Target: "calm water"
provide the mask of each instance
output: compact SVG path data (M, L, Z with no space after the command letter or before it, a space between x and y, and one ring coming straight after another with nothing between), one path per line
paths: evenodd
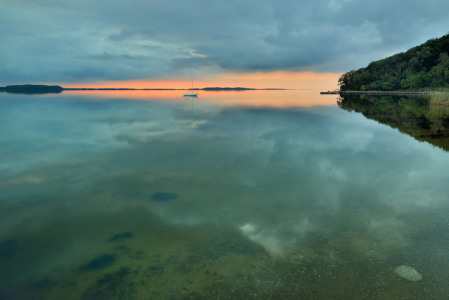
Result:
M253 91L241 93L202 93L197 100L182 99L180 92L150 93L69 93L33 96L0 94L0 299L349 299L448 299L449 292L449 153L357 112L339 108L335 96L319 96L317 91ZM412 281L400 277L393 270L402 264L422 273L422 280Z

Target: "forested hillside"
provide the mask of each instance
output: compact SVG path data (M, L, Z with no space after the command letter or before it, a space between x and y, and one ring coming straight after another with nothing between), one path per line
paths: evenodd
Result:
M429 88L439 88L444 87L449 88L449 34L437 39L432 39L421 45L413 48L404 53L400 53L384 59L370 63L367 67L354 71L347 72L340 77L339 82L341 90L403 90L411 90Z

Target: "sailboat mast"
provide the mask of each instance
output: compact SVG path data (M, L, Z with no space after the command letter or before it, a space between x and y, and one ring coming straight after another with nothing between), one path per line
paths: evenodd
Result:
M190 70L191 76L191 86L190 93L186 94L183 95L186 97L195 97L195 99L198 95L198 94L193 92L194 89L193 84L193 75L192 70Z

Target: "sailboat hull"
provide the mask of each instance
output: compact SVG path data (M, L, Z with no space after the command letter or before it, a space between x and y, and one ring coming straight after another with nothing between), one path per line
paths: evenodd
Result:
M184 97L198 97L198 94L196 93L187 93L189 94L184 94Z

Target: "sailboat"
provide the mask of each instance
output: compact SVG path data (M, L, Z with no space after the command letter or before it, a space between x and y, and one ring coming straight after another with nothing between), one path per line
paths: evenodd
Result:
M191 79L192 83L191 92L192 93L184 94L184 97L194 98L198 97L198 94L193 92L193 80L192 71L191 74Z

